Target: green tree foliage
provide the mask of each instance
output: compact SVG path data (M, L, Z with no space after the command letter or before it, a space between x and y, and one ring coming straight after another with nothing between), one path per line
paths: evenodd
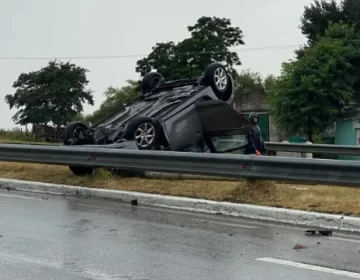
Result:
M109 87L104 94L106 98L104 102L101 105L99 109L92 114L84 115L79 114L72 120L78 120L83 122L87 124L90 123L94 124L110 116L111 115L124 109L125 105L134 101L139 97L140 88L139 81L127 80L127 85L120 88Z
M334 0L329 2L325 0L316 0L310 6L305 8L303 15L301 19L301 25L300 27L302 32L307 38L309 44L314 44L317 40L318 36L323 36L331 23L340 23L343 19L343 14L339 5Z
M254 72L249 69L245 69L247 70L243 70L236 76L235 81L237 89L240 89L240 92L251 92L251 90L258 89L262 89L264 88L263 84L263 80L261 74L258 72Z
M343 0L339 3L334 0L329 1L327 0L316 0L311 5L306 7L302 16L300 28L302 33L306 36L308 40L306 45L298 50L295 51L297 58L301 58L309 47L313 46L321 36L324 36L326 31L331 24L339 23L342 24L354 25L356 31L360 31L360 0Z
M313 134L322 132L333 123L340 113L343 105L350 99L353 93L353 87L359 76L359 68L360 50L356 44L350 41L359 38L359 36L354 27L338 24L333 24L325 33L313 46L307 50L301 59L287 63L283 63L282 71L281 75L270 90L270 101L274 116L277 123L284 127L290 128L292 132L306 133L309 141L313 141ZM344 42L344 38L349 40Z
M230 48L235 46L244 45L242 30L238 27L232 27L230 19L225 18L211 17L203 16L197 20L196 24L186 27L190 33L190 37L176 44L171 41L163 43L158 43L152 48L152 52L147 57L137 61L136 72L140 73L142 76L152 70L156 70L162 74L165 79L179 79L185 77L200 75L208 64L214 62L221 62L225 64L234 75L236 72L232 66L241 65L241 63L237 53L230 50Z
M274 75L271 74L267 76L264 80L263 85L266 92L268 92L275 86L277 79Z
M94 104L92 92L85 89L88 83L86 76L87 70L70 63L63 63L56 61L50 61L47 66L37 71L26 73L22 73L14 83L13 86L16 90L13 95L6 95L5 100L11 109L16 108L18 111L12 118L15 123L20 125L33 124L47 124L51 122L58 126L62 125L70 121L75 116L83 111L83 103Z
M271 74L263 78L261 74L258 72L251 71L250 69L245 69L247 70L242 70L237 76L235 80L236 89L241 93L247 93L252 91L250 90L264 90L267 92L274 84L276 80L275 76Z

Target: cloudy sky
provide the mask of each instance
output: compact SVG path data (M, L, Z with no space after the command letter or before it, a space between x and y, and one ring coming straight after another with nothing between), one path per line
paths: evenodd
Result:
M269 49L265 47L297 45L303 44L305 39L298 28L304 5L314 2L310 0L186 0L179 1L159 0L144 1L103 0L0 0L0 99L4 100L4 95L14 93L12 85L20 73L39 69L47 64L48 60L34 59L6 59L24 57L59 57L136 55L138 57L110 59L74 59L70 61L90 70L87 77L90 81L89 87L94 91L95 107L85 106L85 114L94 111L104 99L103 92L109 86L123 86L126 80L138 78L135 68L136 61L149 53L154 43L171 40L177 42L188 36L186 27L195 23L198 18L204 15L230 18L233 24L240 27L243 31L246 45L239 48L239 55L243 64L240 70L249 68L262 74L279 74L281 63L293 57L293 47ZM3 101L0 104L0 128L11 128L16 127L11 118L15 111L10 111L7 104Z

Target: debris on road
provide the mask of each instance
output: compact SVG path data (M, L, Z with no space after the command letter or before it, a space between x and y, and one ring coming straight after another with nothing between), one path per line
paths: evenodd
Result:
M306 230L305 233L307 235L315 235L328 236L332 236L332 230L323 230L319 229L321 230Z
M307 247L303 245L299 244L297 244L292 248L297 250L302 249L306 249Z

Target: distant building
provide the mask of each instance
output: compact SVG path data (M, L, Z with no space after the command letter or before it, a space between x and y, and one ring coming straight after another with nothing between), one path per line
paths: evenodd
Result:
M340 145L353 145L360 146L360 107L357 107L343 113L337 121L335 125L335 144ZM360 160L360 156L343 155L339 155L338 158L345 160Z
M259 125L261 132L264 141L279 142L284 140L288 138L288 135L278 130L273 122L269 113L270 110L268 101L267 100L267 92L263 89L251 89L236 95L235 101L236 105L236 110L241 113L248 117L250 113L254 112L260 115L260 120Z

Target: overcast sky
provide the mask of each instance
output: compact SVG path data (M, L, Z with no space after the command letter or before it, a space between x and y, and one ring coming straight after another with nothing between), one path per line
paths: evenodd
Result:
M177 42L189 36L186 27L195 23L198 18L205 15L210 16L229 17L234 25L239 26L244 32L245 45L240 47L239 55L243 64L240 70L249 68L262 74L279 74L281 63L294 57L293 48L267 49L245 49L302 44L306 41L298 28L304 5L314 2L310 0L192 0L173 1L167 0L136 1L112 0L0 0L0 57L54 57L138 55L138 57L96 60L72 60L72 62L88 69L89 88L94 89L95 106L85 106L85 114L94 111L104 99L103 92L109 85L122 87L127 79L134 79L139 77L135 70L136 61L151 51L151 47L156 43L171 40ZM5 95L14 93L12 85L21 73L39 69L47 64L47 60L2 60L0 62L0 99L4 100ZM11 118L15 111L11 111L3 100L0 104L0 128L11 128L16 127Z

